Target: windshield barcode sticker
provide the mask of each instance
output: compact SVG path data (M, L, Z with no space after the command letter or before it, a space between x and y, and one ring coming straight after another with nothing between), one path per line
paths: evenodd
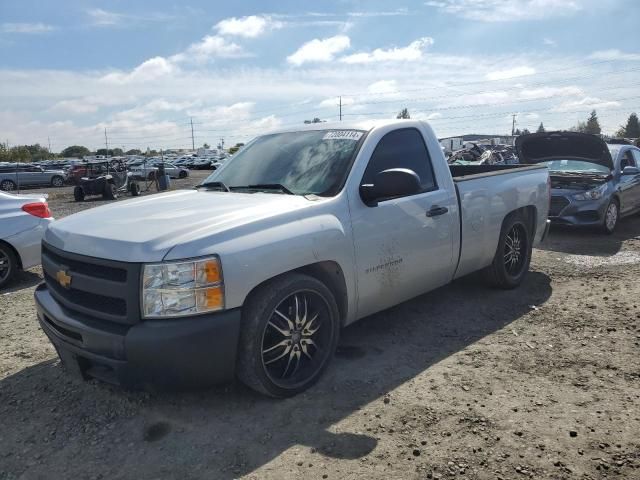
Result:
M334 140L343 139L347 140L358 141L362 136L364 132L353 130L338 130L336 131L330 131L324 135L323 140Z

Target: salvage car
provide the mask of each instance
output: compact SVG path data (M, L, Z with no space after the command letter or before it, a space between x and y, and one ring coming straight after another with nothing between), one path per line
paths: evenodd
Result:
M119 160L112 160L110 161L89 163L85 165L84 176L78 178L74 176L73 178L76 184L73 192L75 201L80 202L84 201L86 196L100 195L106 200L116 200L120 194L130 193L133 197L140 195L140 185L134 180L132 172L127 172L125 164Z
M599 136L574 132L546 132L521 136L516 139L516 148L521 161L525 163L544 163L549 167L552 186L552 193L549 217L553 223L575 226L584 226L597 227L607 234L613 233L620 218L640 212L640 149L632 145L618 144L608 145Z
M11 164L0 167L0 190L5 191L13 191L24 186L47 186L60 187L64 186L66 175L63 170L49 170L36 165L24 164Z
M47 227L53 220L47 202L47 196L42 194L15 195L8 193L0 192L0 289L10 283L19 270L27 269L40 264L42 236Z
M549 199L548 169L542 165L524 166L510 165L448 166L430 125L417 120L390 120L377 123L316 124L257 137L206 179L197 189L175 191L95 208L65 218L53 224L44 235L42 259L45 283L35 290L38 321L69 370L84 378L96 378L126 386L201 387L237 377L251 388L276 398L299 394L316 382L333 357L342 327L481 269L492 286L508 289L521 285L528 271L532 248L546 236Z

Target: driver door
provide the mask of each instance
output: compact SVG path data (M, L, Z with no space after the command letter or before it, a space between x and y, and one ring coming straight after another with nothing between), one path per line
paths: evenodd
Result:
M358 317L366 316L414 297L448 282L453 274L453 235L457 212L455 194L439 187L435 177L428 152L421 133L415 127L388 132L379 142L370 159L360 184L371 184L377 173L390 168L407 168L417 173L421 180L422 191L413 195L380 201L376 206L367 206L359 196L350 200L358 285ZM440 207L437 215L434 207Z

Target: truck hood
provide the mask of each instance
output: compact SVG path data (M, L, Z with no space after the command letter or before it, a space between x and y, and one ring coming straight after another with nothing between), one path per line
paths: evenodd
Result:
M285 195L269 193L234 193L188 190L182 190L119 202L78 213L52 223L45 234L44 241L62 250L82 255L128 262L160 262L174 246L187 243L252 223L288 213L310 206L313 202L301 196Z
M604 166L611 170L615 169L612 158L606 143L599 137L594 135L574 132L546 132L520 136L516 138L515 145L517 153L521 163L532 164L555 160L580 160Z

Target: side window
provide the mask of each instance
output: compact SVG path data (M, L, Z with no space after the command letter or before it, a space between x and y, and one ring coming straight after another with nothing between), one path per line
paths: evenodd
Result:
M640 165L640 150L636 149L632 149L634 150L631 150L633 157L635 161L635 166L636 166Z
M621 161L621 170L628 166L631 166L635 167L636 163L633 157L632 152L631 150L627 150L624 154Z
M420 178L423 191L433 190L436 186L431 161L422 136L418 130L410 128L389 132L380 140L371 157L363 177L362 184L373 184L377 173L391 168L406 168L414 171Z

